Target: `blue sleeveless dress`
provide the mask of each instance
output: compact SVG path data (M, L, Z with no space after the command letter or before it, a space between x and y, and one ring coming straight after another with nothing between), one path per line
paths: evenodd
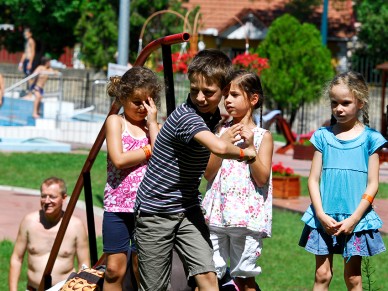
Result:
M358 206L367 186L368 176L368 158L388 141L378 132L368 127L358 136L351 140L340 140L332 133L332 127L322 127L315 132L310 140L317 150L322 153L322 169L320 185L320 189L322 204L325 213L338 221L342 221L352 215ZM355 228L352 235L341 235L337 237L326 234L315 214L314 208L311 204L301 219L305 224L299 244L311 252L318 255L324 255L337 252L347 258L355 255L370 256L386 250L378 230L382 225L382 221L372 207L367 210Z

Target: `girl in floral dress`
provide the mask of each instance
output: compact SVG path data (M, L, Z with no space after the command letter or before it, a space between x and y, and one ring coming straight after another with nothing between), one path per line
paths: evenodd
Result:
M221 138L232 142L243 149L246 145L239 135L241 126L254 132L254 142L257 152L256 159L250 163L220 158L212 154L204 175L208 182L207 191L202 204L205 212L205 218L209 225L214 252L214 260L219 280L225 275L230 259L230 274L240 290L256 290L255 281L255 276L261 273L261 268L255 263L261 254L263 244L261 239L271 237L272 215L272 193L271 170L273 147L273 140L270 132L256 125L253 120L252 113L257 108L262 108L263 102L263 91L259 77L255 74L241 70L235 72L227 96L225 96L224 105L232 120L221 126L218 134Z
M134 207L136 196L136 192L146 170L147 162L151 155L153 143L159 131L159 125L157 121L157 109L155 104L158 100L161 86L157 77L151 70L141 67L132 67L122 77L118 76L111 77L107 89L108 95L115 98L115 102L123 106L123 113L110 115L106 121L106 139L108 155L107 160L107 181L104 193L103 240L103 250L107 257L104 285L104 290L122 290L122 285L127 266L127 253L130 245L135 252L133 238L134 224ZM132 251L133 266L136 279L138 278L136 253Z
M316 270L313 290L328 290L333 274L333 254L339 254L343 256L344 266L344 279L348 290L362 290L361 263L363 257L373 256L386 250L378 229L382 226L382 221L373 209L372 204L378 190L379 178L379 160L378 151L386 143L386 139L378 132L368 127L369 120L368 111L368 87L361 74L353 72L347 72L338 75L330 82L325 93L330 101L332 114L334 121L332 125L318 129L310 139L316 149L313 158L308 183L309 192L312 203L301 219L305 224L299 244L309 252L315 254ZM358 119L362 115L363 123Z

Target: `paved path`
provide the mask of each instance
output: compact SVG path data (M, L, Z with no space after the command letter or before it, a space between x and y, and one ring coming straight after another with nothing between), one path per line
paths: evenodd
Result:
M19 225L22 219L26 214L39 209L40 207L39 191L22 188L0 186L0 241L6 239L13 241L16 240ZM97 236L101 236L102 232L102 210L98 208L94 208L94 213L96 233ZM86 228L87 223L84 203L78 202L73 214L81 219L84 223Z
M19 224L24 215L34 210L39 208L40 205L38 196L40 192L33 190L4 186L0 186L0 240L9 239L13 242L16 238ZM311 163L311 161L295 160L292 157L292 149L283 155L274 154L273 160L274 164L280 161L286 166L292 167L295 172L303 176L308 176ZM306 210L310 202L309 197L300 197L296 199L274 199L273 203L275 207L283 208L302 213ZM383 233L388 234L388 200L375 199L375 209L385 224L381 230ZM96 236L102 235L102 209L95 209L95 218ZM86 214L82 203L78 203L73 215L80 217L86 225ZM380 175L380 182L388 182L388 163L381 164Z

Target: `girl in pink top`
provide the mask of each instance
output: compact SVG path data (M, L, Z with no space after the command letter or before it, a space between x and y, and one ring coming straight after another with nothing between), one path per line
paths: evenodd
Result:
M152 147L160 128L157 122L157 109L155 103L158 103L161 86L155 73L145 67L132 67L122 77L118 76L111 77L107 89L108 95L115 98L115 102L123 106L123 113L111 115L106 119L106 141L108 154L107 163L107 181L104 193L103 242L103 251L107 255L104 290L122 290L122 284L125 276L127 264L127 254L130 244L133 246L134 216L134 205L136 197L136 192L145 172L148 160L152 152ZM136 252L132 252L132 258L136 279L138 279Z

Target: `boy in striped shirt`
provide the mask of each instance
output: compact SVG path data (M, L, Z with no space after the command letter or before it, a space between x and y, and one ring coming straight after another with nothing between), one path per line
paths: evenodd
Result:
M140 280L140 290L166 290L170 279L172 252L174 246L183 261L189 276L194 278L199 290L218 290L218 286L213 259L213 252L208 229L200 205L201 196L198 189L202 175L206 167L211 152L216 155L228 159L249 160L255 158L256 152L253 143L253 135L250 130L246 130L239 125L230 128L229 135L236 141L241 138L245 140L247 145L246 149L241 149L230 142L217 137L212 133L221 118L218 105L223 95L223 91L228 89L232 68L231 60L219 50L209 49L200 52L195 56L188 70L188 76L190 83L190 92L187 101L175 109L168 118L158 134L146 172L137 192L135 210L137 211L135 240L138 248Z

